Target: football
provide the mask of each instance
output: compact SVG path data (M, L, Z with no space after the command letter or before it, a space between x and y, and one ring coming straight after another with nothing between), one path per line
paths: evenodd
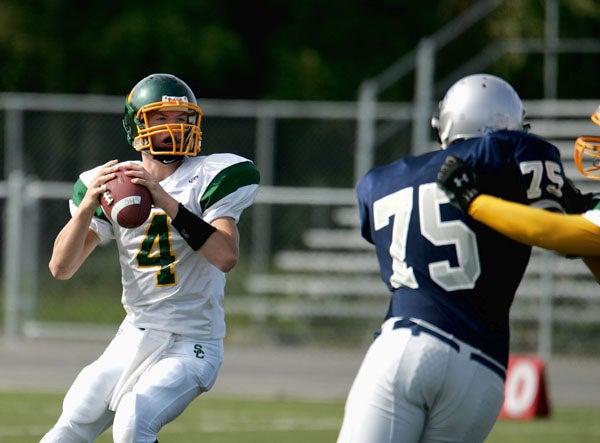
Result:
M151 195L146 187L131 182L131 178L125 174L122 168L116 171L116 177L106 183L106 189L103 193L100 198L101 207L108 218L122 227L127 228L135 228L140 226L148 219L152 205L152 200Z

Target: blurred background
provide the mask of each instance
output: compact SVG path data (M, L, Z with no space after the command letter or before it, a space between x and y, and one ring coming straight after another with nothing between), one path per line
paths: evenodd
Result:
M600 133L588 117L600 103L600 3L590 0L431 0L424 4L387 0L276 1L190 0L109 2L64 0L30 1L0 0L0 205L3 264L0 302L2 335L9 338L30 337L109 338L122 318L120 274L114 246L98 249L71 281L54 281L46 269L55 236L69 218L67 199L78 173L111 159L136 159L139 155L127 144L121 122L126 94L140 79L156 71L178 75L192 87L203 110L203 153L234 152L254 160L261 172L261 188L255 205L243 214L240 224L242 254L239 265L229 274L225 303L229 342L292 345L354 346L368 343L386 312L388 295L378 276L375 253L358 232L354 185L369 168L408 154L438 149L429 121L446 89L461 76L482 71L503 77L513 85L523 99L532 130L560 147L568 174L584 192L596 186L580 177L573 164L573 142L578 135ZM536 249L512 311L514 352L600 355L600 291L582 264Z

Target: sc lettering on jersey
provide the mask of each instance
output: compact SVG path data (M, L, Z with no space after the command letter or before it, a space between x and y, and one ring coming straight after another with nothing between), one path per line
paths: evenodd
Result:
M204 349L203 348L201 344L195 344L194 347L194 353L196 357L196 358L203 359L205 355Z

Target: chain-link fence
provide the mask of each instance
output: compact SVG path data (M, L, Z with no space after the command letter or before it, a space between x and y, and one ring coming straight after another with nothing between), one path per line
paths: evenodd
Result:
M70 281L57 281L50 276L47 266L54 238L70 216L67 202L71 187L80 172L114 158L121 160L136 159L140 156L127 144L121 122L124 99L119 97L24 94L2 94L0 120L0 158L2 162L1 210L3 216L4 278L2 302L4 329L12 334L88 333L76 325L96 324L112 326L120 321L123 313L120 303L120 276L115 247L111 245L98 248ZM271 205L269 201L258 203L243 214L239 227L241 236L241 261L228 277L226 304L232 322L255 324L269 335L284 337L288 333L271 331L289 321L260 314L261 300L249 298L247 279L253 272L270 269L273 250L297 247L303 231L311 226L331 224L323 214L339 203L336 197L324 195L321 189L340 190L346 194L346 204L352 204L354 148L356 108L354 103L312 103L220 101L200 100L204 111L202 153L233 152L254 160L261 172L262 197L270 189L275 190L270 198L292 203ZM380 156L391 147L408 145L401 139L407 135L401 130L381 146ZM289 195L292 189L313 189L313 195L301 193L300 198ZM252 333L235 334L235 328L230 327L230 336L246 337ZM325 201L315 206L311 203L324 197ZM389 159L401 153L387 153ZM12 201L15 210L8 210Z
M239 226L241 237L241 262L228 276L225 305L228 316L228 341L265 340L289 343L319 342L324 344L349 345L369 341L385 312L389 296L379 279L374 251L359 235L353 189L356 154L357 108L356 103L308 103L199 100L203 110L203 153L233 152L254 160L262 174L261 187L256 204L243 213ZM57 281L50 276L47 266L55 236L69 218L67 199L78 173L111 159L136 159L140 155L127 145L121 123L123 99L119 97L0 94L0 160L3 166L0 187L4 265L1 308L4 331L10 334L67 334L84 337L110 332L122 318L120 274L116 250L112 245L98 248L70 281ZM513 309L515 350L600 350L597 331L600 327L595 283L578 260L567 260L536 250ZM565 154L565 165L571 167L573 139L592 127L588 117L598 101L581 102L537 102L525 103L536 133L549 137ZM377 119L378 141L374 158L376 164L385 163L410 152L411 135L410 104L380 104Z

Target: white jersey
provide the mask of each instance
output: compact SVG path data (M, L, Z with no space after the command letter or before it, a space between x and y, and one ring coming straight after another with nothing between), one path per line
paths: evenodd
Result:
M597 204L597 206L592 209L587 210L586 212L582 214L584 218L597 225L598 226L600 226L600 211Z
M128 316L136 327L163 330L199 339L219 339L224 337L226 331L222 300L224 296L225 274L206 260L201 254L193 250L171 224L171 220L162 209L153 207L147 221L138 228L125 229L110 221L99 207L90 225L103 243L115 238L117 243L122 274L122 303ZM243 210L253 203L258 191L259 174L252 162L235 154L213 154L208 156L186 157L174 173L159 183L165 190L188 209L209 223L218 218L229 217L237 222ZM81 173L70 201L71 214L75 213L87 189L88 184L97 174L99 167Z

